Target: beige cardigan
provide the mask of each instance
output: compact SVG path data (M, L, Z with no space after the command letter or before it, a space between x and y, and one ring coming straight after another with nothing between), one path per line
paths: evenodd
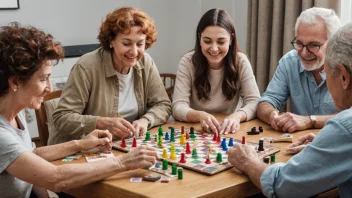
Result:
M197 100L197 94L196 89L194 86L195 72L195 68L192 62L192 57L195 51L193 51L184 55L181 59L179 64L173 98L172 110L172 114L175 119L182 121L188 121L186 117L189 110L199 110L211 113L221 113L230 114L239 111L244 111L247 116L247 121L255 118L258 101L260 97L259 90L254 77L251 65L245 54L239 52L238 55L239 59L238 61L240 90L231 101L226 101L226 99L222 92L222 84L224 68L217 70L210 69L209 80L211 85L210 100L205 102Z
M53 115L53 124L55 130L49 132L49 144L56 144L75 139L79 139L82 134L88 134L96 128L96 122L99 117L116 117L118 112L119 81L112 63L111 53L100 48L93 52L83 55L73 67L67 82L63 90L58 106ZM135 91L138 107L138 118L146 118L149 122L149 128L166 122L171 114L171 104L160 76L152 58L146 52L133 68L134 75Z

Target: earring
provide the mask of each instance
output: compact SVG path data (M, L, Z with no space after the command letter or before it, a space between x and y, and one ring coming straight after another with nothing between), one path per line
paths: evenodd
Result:
M15 92L17 92L17 88L16 88L12 90Z
M111 44L110 43L110 48L112 48Z

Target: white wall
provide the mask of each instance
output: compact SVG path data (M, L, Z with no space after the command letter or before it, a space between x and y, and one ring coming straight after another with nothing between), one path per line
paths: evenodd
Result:
M156 62L160 73L176 73L179 60L182 55L193 48L195 39L195 30L200 17L208 10L212 8L223 8L227 10L234 20L239 44L243 51L245 51L247 14L247 1L243 0L136 0L36 0L20 0L20 9L16 10L0 10L0 25L7 25L9 22L16 21L26 25L32 25L52 34L55 38L63 43L63 45L74 45L98 43L96 38L100 24L106 14L121 6L131 6L140 8L151 16L155 21L158 32L158 40L148 51ZM53 72L53 77L68 75L71 67L76 59L66 59L63 64L54 67ZM38 136L36 125L36 120L29 124L32 138Z

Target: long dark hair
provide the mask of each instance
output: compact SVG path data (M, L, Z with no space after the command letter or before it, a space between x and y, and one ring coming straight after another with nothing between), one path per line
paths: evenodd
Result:
M209 26L218 26L223 28L228 31L230 35L233 35L232 41L227 54L224 58L224 76L222 84L222 91L227 100L232 100L237 92L239 87L238 83L239 77L237 65L237 54L240 50L237 44L236 34L235 31L234 24L229 14L225 10L221 9L211 9L204 14L200 20L197 27L196 36L196 41L194 49L194 54L192 58L192 62L195 67L195 75L194 86L196 87L197 95L198 100L204 100L202 101L210 100L209 96L211 89L211 87L208 76L209 76L209 65L206 58L202 52L200 44L201 37L201 33Z

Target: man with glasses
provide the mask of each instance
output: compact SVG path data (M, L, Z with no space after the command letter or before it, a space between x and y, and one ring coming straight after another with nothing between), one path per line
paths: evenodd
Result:
M289 52L280 59L277 69L265 92L258 103L257 116L263 121L270 124L276 130L286 132L291 132L313 128L322 128L327 120L334 116L337 112L325 81L326 75L323 67L325 56L325 51L328 39L334 34L341 25L339 18L333 10L322 8L311 8L302 12L297 19L295 27L295 33L296 37L291 42L294 49ZM279 114L279 111L289 98L291 99L292 109L292 113L288 112Z

